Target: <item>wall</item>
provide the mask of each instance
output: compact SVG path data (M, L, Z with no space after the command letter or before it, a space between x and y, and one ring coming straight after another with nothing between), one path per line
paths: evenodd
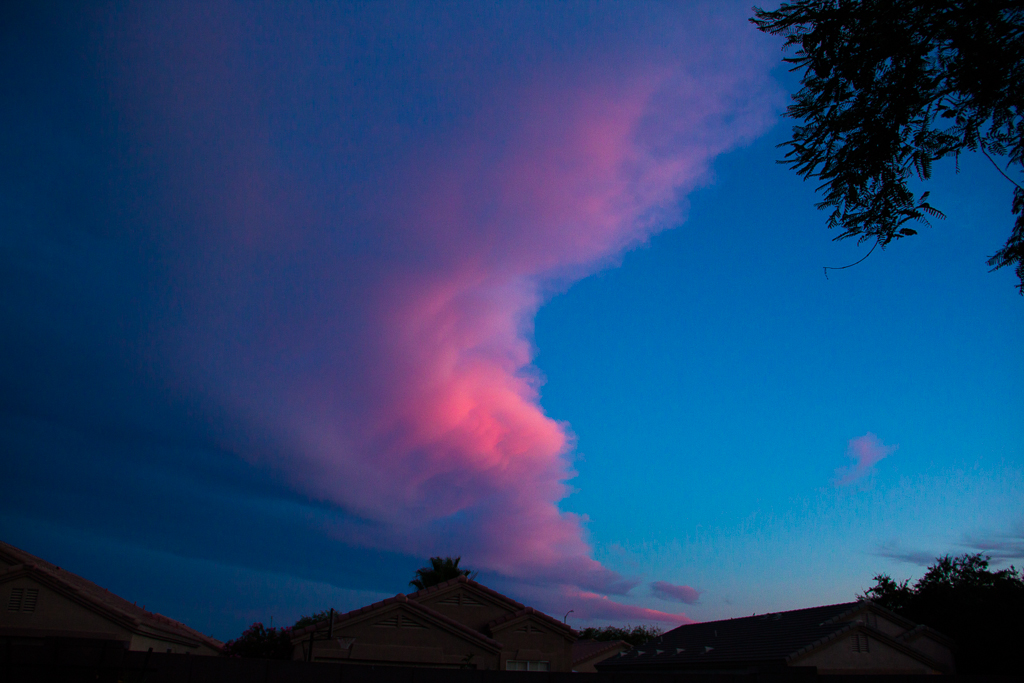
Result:
M868 637L868 652L858 652L854 651L854 639L858 633L853 635L839 638L826 647L799 659L794 665L799 666L816 666L821 674L869 673L882 674L927 674L938 673L912 657L873 638Z

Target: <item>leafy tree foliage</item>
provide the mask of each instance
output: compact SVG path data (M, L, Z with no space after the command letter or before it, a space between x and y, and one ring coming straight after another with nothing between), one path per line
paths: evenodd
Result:
M328 609L311 615L305 615L299 618L293 626L280 628L273 627L267 628L260 622L255 623L243 632L239 638L227 642L222 651L222 655L231 657L277 659L291 659L293 654L293 647L291 641L293 631L328 619L330 613Z
M1024 611L1024 575L1013 567L997 571L989 570L989 558L979 554L967 554L956 557L941 556L912 587L909 580L898 582L883 573L874 577L875 584L860 597L867 598L915 622L925 624L954 639L957 645L955 654L958 674L1020 674L1020 663L1018 653L1024 638L1024 624L1019 617Z
M877 583L861 596L897 613L905 612L910 606L915 590L909 587L909 579L899 582L884 574L879 574L872 578Z
M409 584L419 590L462 576L468 577L472 574L471 570L458 568L461 557L431 557L430 565L416 570L416 576Z
M590 627L582 630L579 635L580 639L585 639L601 641L613 641L622 640L627 642L635 648L659 636L663 633L661 628L654 626L639 625L634 627L628 625L624 627L607 626L598 628Z
M325 610L306 616L301 616L291 628L293 630L304 628L304 627L328 620L330 617L330 610Z
M805 178L821 178L825 198L817 207L833 209L827 225L844 231L835 239L857 237L859 242L873 240L878 247L917 233L907 223L945 216L930 204L928 191L918 197L907 185L912 178L929 179L934 161L968 151L981 151L1012 186L1011 212L1017 217L1008 241L987 262L995 269L1014 265L1024 295L1024 190L1020 181L1024 153L1024 7L1020 0L796 0L770 12L756 7L752 22L763 32L786 37L786 47L796 46L796 55L783 60L803 73L800 88L786 114L797 120L784 162Z
M275 627L267 628L260 622L256 622L242 633L240 637L227 642L222 651L222 655L231 657L277 659L292 659L292 647L290 639L291 629L283 628L279 629Z

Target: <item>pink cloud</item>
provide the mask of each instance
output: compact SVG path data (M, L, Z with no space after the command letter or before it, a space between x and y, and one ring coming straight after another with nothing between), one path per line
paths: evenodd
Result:
M624 604L611 600L606 596L585 592L568 592L564 597L564 604L569 605L574 611L574 618L589 620L609 620L613 621L639 623L654 622L675 627L683 624L694 623L694 620L681 613L670 613L642 607Z
M847 485L862 479L870 473L875 464L898 449L898 445L887 446L874 434L870 432L862 436L850 440L846 452L847 457L853 459L853 464L847 468L837 470L837 485Z
M683 613L673 613L625 603L599 592L583 590L567 584L533 583L510 586L519 600L536 606L554 616L560 618L571 609L572 613L569 619L569 624L581 622L597 625L611 623L628 624L659 624L670 628L695 621Z
M539 404L540 382L533 367L532 320L548 292L615 262L625 250L682 221L681 197L705 181L713 157L755 138L775 121L779 95L765 78L775 59L732 35L748 28L738 4L707 23L681 11L645 25L661 38L623 46L613 23L574 54L524 54L520 45L456 40L450 50L487 50L451 57L471 71L456 78L413 54L415 79L370 97L354 87L351 98L322 95L338 109L315 114L339 119L338 128L303 139L300 127L274 128L307 114L292 103L293 83L253 82L232 67L254 51L223 16L173 22L166 43L141 41L132 48L149 53L118 61L143 75L124 75L131 102L149 110L123 114L141 130L139 144L187 200L165 212L188 220L169 235L165 268L174 275L175 323L166 324L156 348L171 361L178 382L215 400L245 436L226 432L223 446L275 471L294 488L347 514L325 523L325 531L348 543L426 556L451 551L476 567L522 582L569 586L582 612L605 618L684 622L686 616L620 604L606 596L626 594L635 584L592 559L583 519L558 508L573 474L569 428L545 415ZM151 74L170 67L204 75L199 81ZM360 89L389 88L376 72L365 74ZM316 55L315 62L348 63L344 55ZM412 101L412 94L433 80L438 88Z
M676 585L662 581L655 581L650 584L653 595L665 600L680 602L693 605L697 603L702 591L693 588L685 585Z

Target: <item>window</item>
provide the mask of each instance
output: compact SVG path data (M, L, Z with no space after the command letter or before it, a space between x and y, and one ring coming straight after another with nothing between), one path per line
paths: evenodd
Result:
M855 634L851 640L851 647L854 652L863 653L869 652L869 643L867 635L863 634Z
M549 661L507 660L506 661L506 670L513 671L549 671Z

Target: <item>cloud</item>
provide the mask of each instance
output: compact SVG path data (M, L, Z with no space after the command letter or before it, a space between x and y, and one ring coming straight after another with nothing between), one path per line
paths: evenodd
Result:
M836 475L836 483L841 486L851 484L862 479L869 474L876 463L898 449L898 445L887 446L874 434L869 432L862 436L850 440L847 447L846 456L854 461L850 467L837 470Z
M951 543L946 551L936 552L904 549L900 543L894 540L880 544L874 554L925 567L934 564L938 558L944 555L959 555L965 552L980 553L991 558L994 564L1010 563L1024 559L1024 525L1019 524L1005 531L976 532L965 534L959 542Z
M780 97L766 78L775 56L733 35L747 29L743 4L653 8L640 14L630 4L589 9L584 20L569 7L466 6L440 12L327 4L299 12L203 2L169 11L142 4L103 16L40 15L34 39L17 42L8 75L20 104L5 111L3 189L10 230L4 239L5 313L12 333L2 343L4 408L11 415L31 415L76 432L56 464L71 472L114 461L127 490L154 470L167 471L205 487L227 475L239 488L204 501L243 521L251 507L271 499L305 520L304 526L347 548L408 555L459 554L472 566L520 582L570 586L594 614L642 614L601 596L626 594L635 584L592 559L583 519L558 508L573 474L569 429L541 411L531 321L546 297L682 221L681 197L704 181L712 158L754 138L775 121ZM108 456L103 444L130 443L132 456ZM104 523L118 525L112 500Z
M698 603L700 595L703 591L698 590L686 585L676 585L662 581L655 581L650 584L652 594L661 599L671 601L680 602L693 605Z
M889 541L878 546L874 554L884 557L919 566L926 567L934 563L937 555L931 552L916 550L910 550L903 548L897 541Z
M968 534L960 544L974 552L980 552L989 557L996 563L1003 563L1024 560L1024 524L1018 524L1010 531Z
M695 622L682 613L669 613L647 608L619 603L612 600L605 596L584 592L569 592L563 598L564 604L570 605L574 611L574 618L589 620L602 620L623 621L635 623L640 622L654 622L674 626Z

